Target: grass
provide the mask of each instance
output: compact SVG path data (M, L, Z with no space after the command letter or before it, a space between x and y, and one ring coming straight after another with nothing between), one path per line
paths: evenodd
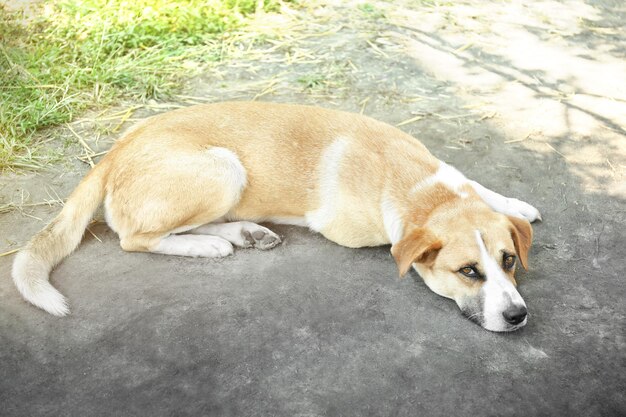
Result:
M317 69L313 72L307 72L300 76L296 79L297 83L301 85L305 91L320 93L328 93L332 92L336 94L344 90L349 82L349 74L350 67L347 62L337 61L325 57L327 62L317 64Z
M385 12L374 5L366 2L357 5L357 9L361 11L366 17L373 19L380 19L386 17Z
M42 130L71 121L75 116L89 107L112 104L123 99L141 100L166 98L178 90L185 79L196 73L207 63L221 59L224 52L220 45L229 32L245 26L250 14L279 11L280 0L82 0L50 0L31 16L9 11L0 4L0 159L0 169L35 168L46 162L47 157L39 148Z

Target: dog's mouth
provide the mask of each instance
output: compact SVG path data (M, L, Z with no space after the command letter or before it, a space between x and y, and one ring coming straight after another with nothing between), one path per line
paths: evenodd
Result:
M502 327L494 328L486 327L484 316L482 311L472 311L469 309L462 309L461 311L464 317L487 330L494 332L514 332L520 329L526 325L528 320L528 315L520 324L513 325L506 323L503 324Z
M479 312L468 310L470 309L462 309L461 311L463 315L464 316L469 320L483 327L484 319L482 311L477 311Z

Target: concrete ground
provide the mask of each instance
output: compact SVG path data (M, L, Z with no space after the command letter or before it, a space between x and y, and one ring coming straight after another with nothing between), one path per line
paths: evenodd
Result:
M387 247L348 250L302 228L270 225L285 241L272 251L240 250L227 259L194 259L122 252L115 235L103 223L92 225L81 246L52 273L52 283L70 299L72 315L59 320L23 302L9 278L12 255L0 256L0 416L180 416L184 415L257 416L484 416L615 416L626 415L625 264L626 254L626 35L622 27L626 14L622 2L573 0L565 2L458 2L440 5L416 1L327 4L293 12L280 20L267 15L263 35L271 42L249 50L243 39L227 59L190 83L177 103L239 99L298 102L356 111L396 125L422 140L434 154L496 191L528 201L542 211L544 222L536 224L529 272L518 271L518 281L531 315L527 326L514 334L493 334L463 319L454 303L431 293L414 272L401 281ZM65 163L37 173L3 174L0 178L0 252L17 249L58 212L57 197L65 198L88 169L73 157L81 148L69 147ZM88 115L75 127L96 149L108 149L113 138L98 117ZM171 103L152 103L132 117L160 111Z

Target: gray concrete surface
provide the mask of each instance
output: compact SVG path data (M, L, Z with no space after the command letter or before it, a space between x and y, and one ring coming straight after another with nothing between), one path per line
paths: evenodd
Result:
M6 275L0 285L0 334L2 338L0 391L1 415L131 416L202 415L394 415L417 416L444 415L624 415L624 345L623 216L617 202L579 193L573 187L568 194L586 211L564 210L561 196L550 189L567 178L559 177L545 181L525 197L541 201L545 222L536 227L537 239L532 254L532 270L518 277L532 316L527 327L514 334L492 334L462 318L454 304L431 293L413 272L408 279L399 280L387 247L355 250L340 247L297 227L274 227L284 238L284 244L271 251L241 250L223 261L122 253L112 232L102 225L93 229L103 242L87 237L83 245L54 272L53 282L72 302L72 316L56 319L22 302ZM4 258L0 267L6 272L10 260ZM533 155L518 158L527 162ZM546 172L537 165L534 172Z
M406 10L380 2L371 2L385 11L386 19L353 17L340 9L335 20L313 14L316 34L343 22L344 28L296 46L351 62L362 72L348 73L329 91L302 91L296 79L312 67L297 62L264 100L304 102L363 112L394 124L422 114L424 118L401 127L419 138L439 157L496 191L526 200L541 209L545 221L536 225L529 272L518 271L518 282L531 314L528 326L513 334L493 334L465 320L452 302L432 294L414 272L400 281L388 247L347 250L301 228L269 225L285 238L282 245L270 251L242 250L221 261L123 253L114 234L102 223L90 228L100 241L87 233L81 246L52 273L52 283L70 299L72 314L62 320L48 315L22 301L8 278L12 256L0 257L0 416L212 416L626 416L625 268L626 264L626 152L624 88L610 74L624 75L623 51L611 46L623 44L624 36L583 30L561 40L537 34L535 48L554 48L560 59L531 62L537 56L511 47L489 52L490 43L481 38L465 49L456 37L469 33L502 40L522 22L532 36L531 17L540 26L549 15L553 29L562 32L578 17L606 16L596 24L608 27L622 14L614 2L527 3L528 15L497 4L473 3L471 18L463 8L424 10L408 3ZM209 72L188 87L196 95L249 99L265 89L257 80L277 77L285 67L263 62L285 55L280 49L258 58L237 57L237 66L215 68L224 77L218 86ZM40 202L55 195L66 196L87 169L69 161L40 173L2 174L0 192L3 202ZM58 207L37 206L0 214L2 251L19 247L58 211ZM455 21L422 34L407 26L409 11L420 14L420 28L436 24L442 15ZM491 28L486 32L463 26L478 21ZM364 39L371 39L387 57L369 49ZM507 22L506 16L517 21L500 29L489 21ZM244 68L255 67L256 77Z

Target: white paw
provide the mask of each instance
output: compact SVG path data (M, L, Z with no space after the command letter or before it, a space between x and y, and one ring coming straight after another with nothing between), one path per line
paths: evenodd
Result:
M241 231L244 241L242 247L255 247L262 250L270 249L281 243L281 240L279 236L270 230L264 227L254 223L248 223L243 226Z
M536 208L529 204L523 201L513 198L509 198L507 201L507 205L510 212L509 214L519 218L523 218L527 219L531 223L537 220L542 221L542 218L540 213Z

